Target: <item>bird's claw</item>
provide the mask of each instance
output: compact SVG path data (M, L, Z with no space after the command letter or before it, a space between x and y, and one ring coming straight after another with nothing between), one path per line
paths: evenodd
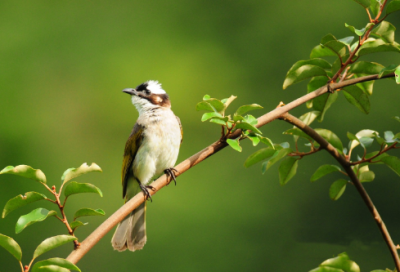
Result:
M140 187L144 194L146 200L150 199L151 203L152 201L151 195L148 189L153 190L151 191L155 191L155 188L153 186L149 185L143 186L145 185L140 184Z
M174 181L176 187L177 182L176 181L176 176L174 172L179 173L181 173L178 170L172 167L171 168L165 169L164 172L166 174L171 177L171 178L167 185L169 185L172 180L174 180Z

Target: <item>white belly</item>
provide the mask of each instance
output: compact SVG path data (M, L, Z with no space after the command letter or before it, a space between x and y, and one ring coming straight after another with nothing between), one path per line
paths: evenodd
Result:
M164 170L173 167L175 164L178 156L181 139L181 133L178 121L176 119L174 115L173 118L166 118L157 122L152 123L147 126L144 132L144 138L134 160L132 169L135 177L143 184L148 184L155 178L162 174Z

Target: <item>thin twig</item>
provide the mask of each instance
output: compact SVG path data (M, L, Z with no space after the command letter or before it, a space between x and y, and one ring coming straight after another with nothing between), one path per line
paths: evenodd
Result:
M355 186L371 213L380 230L383 237L390 251L396 266L397 271L400 271L400 260L397 251L396 247L392 240L384 222L365 189L354 172L351 167L351 163L346 160L337 150L314 130L299 119L287 113L282 116L284 120L300 129L305 133L311 137L320 144L321 148L326 149L342 166Z
M132 211L145 201L142 193L139 193L127 202L106 220L83 241L78 248L73 250L67 258L67 260L75 264L101 239L110 231ZM280 117L284 114L308 101L328 92L328 84L295 100L281 107L276 108L269 112L258 118L257 128L265 125ZM227 146L227 142L219 140L174 167L177 171L176 178L191 168L219 151ZM331 91L362 82L381 79L390 77L394 77L394 72L380 78L378 75L371 75L348 80L338 83L333 83L329 84ZM171 181L168 175L163 175L151 184L155 189L149 191L152 196L162 188ZM228 138L237 138L242 133L238 130L228 135Z

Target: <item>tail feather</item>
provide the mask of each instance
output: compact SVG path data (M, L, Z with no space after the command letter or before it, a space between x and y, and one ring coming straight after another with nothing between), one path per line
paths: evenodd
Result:
M143 248L147 240L146 231L146 215L145 217L146 209L146 203L144 202L134 210L125 218L119 223L111 241L113 246L114 250L123 251L127 249L131 251L139 250ZM140 188L136 180L135 180L132 188L128 188L127 195L127 200L134 196L140 189Z

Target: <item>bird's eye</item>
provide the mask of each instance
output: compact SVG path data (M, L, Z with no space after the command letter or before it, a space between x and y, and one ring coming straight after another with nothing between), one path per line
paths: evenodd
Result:
M150 93L150 91L146 89L143 91L147 94L145 95L149 95Z

